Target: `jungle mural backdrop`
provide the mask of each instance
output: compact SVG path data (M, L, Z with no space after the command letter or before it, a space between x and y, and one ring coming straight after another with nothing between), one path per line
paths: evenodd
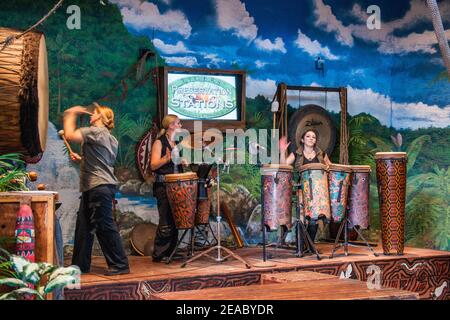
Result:
M116 127L113 133L121 142L115 172L120 182L116 218L129 251L129 235L134 225L146 221L158 224L158 215L150 181L142 181L135 161L135 146L156 117L156 89L154 68L162 65L245 70L247 74L246 109L247 128L272 128L270 105L278 83L348 88L349 157L351 164L369 164L374 168L374 153L378 151L406 151L408 155L408 169L406 215L406 239L409 246L450 250L450 83L439 50L429 14L424 1L350 0L288 0L276 2L265 0L68 0L38 28L45 33L49 58L50 107L49 139L42 161L30 167L40 172L40 182L60 193L62 205L58 211L68 251L72 242L79 198L77 165L70 162L65 148L57 133L61 129L63 111L73 105L87 105L95 101L111 106L116 113ZM233 219L248 246L260 242L260 170L254 165L233 165L222 177L222 192L232 211ZM13 0L0 3L0 26L26 30L52 8L56 1ZM339 130L340 110L338 96L302 92L289 95L289 114L310 102L329 110ZM373 241L378 241L380 226L375 174L374 169L371 178L371 228L364 233ZM439 1L446 36L450 38L450 1ZM367 8L372 5L378 6L380 15L379 28L369 28ZM337 144L330 160L337 163L340 156ZM229 229L225 228L225 236L232 242ZM320 67L316 63L318 57L324 62Z

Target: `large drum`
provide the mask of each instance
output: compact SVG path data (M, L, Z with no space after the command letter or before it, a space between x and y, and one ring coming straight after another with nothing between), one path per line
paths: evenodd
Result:
M369 229L369 205L370 183L370 174L371 170L370 166L366 165L352 165L352 176L351 180L350 193L348 201L348 216L349 220L353 226L358 226L363 229Z
M348 196L352 170L350 166L335 164L329 166L328 180L329 186L330 207L331 213L332 218L335 223L340 223L343 219L345 215L347 207Z
M285 225L289 230L292 225L292 204L293 174L293 167L289 165L275 164L265 164L261 169L261 176L264 211L263 213L264 223L269 229L271 231L277 230L280 225Z
M379 204L381 217L382 245L384 254L389 255L393 254L402 255L404 248L405 209L407 162L407 155L403 152L379 152L375 154L376 164L376 170L379 200Z
M168 174L165 177L166 190L169 202L177 229L191 229L194 227L196 210L197 210L197 201L198 179L197 175L191 171L186 173Z
M22 153L28 162L37 162L40 158L45 149L47 137L48 116L49 102L47 53L44 35L39 32L28 32L0 51L0 137L0 154L15 152ZM5 40L9 36L19 35L22 31L4 28L0 28L0 42Z
M154 240L156 235L157 225L150 223L144 222L146 223L140 223L134 226L131 232L130 239L130 243L135 252L142 256L151 256L153 251L154 244Z
M300 178L300 182L302 190L303 200L303 209L306 217L315 220L324 217L330 220L331 216L328 182L328 176L326 166L319 163L312 163L304 165L299 168Z

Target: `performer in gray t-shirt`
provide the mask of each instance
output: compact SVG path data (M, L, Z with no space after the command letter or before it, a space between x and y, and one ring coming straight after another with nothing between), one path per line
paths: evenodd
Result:
M116 159L118 148L118 141L110 132L114 127L114 113L110 108L96 104L92 113L86 108L77 105L64 111L64 135L68 141L81 143L81 156L71 151L70 156L73 161L80 162L80 189L82 193L79 211L77 217L72 264L78 265L83 273L87 273L90 269L92 249L95 234L98 239L109 269L105 275L115 275L129 273L129 265L117 227L114 222L112 211L113 204L117 181L113 171L113 165ZM90 127L76 128L76 119L79 114L90 114Z

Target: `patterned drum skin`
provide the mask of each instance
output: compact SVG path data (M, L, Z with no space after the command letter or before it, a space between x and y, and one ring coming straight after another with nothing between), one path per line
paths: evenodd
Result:
M211 197L210 192L211 194L210 188L207 188L208 199L198 199L197 208L197 212L195 216L195 225L199 225L208 224L209 222L210 213L211 209Z
M326 217L329 221L331 218L330 201L329 194L327 169L325 165L317 163L312 163L301 166L299 170L300 174L300 180L303 198L303 210L306 216L313 220L317 220L320 217Z
M369 229L369 205L370 183L370 174L371 170L370 166L366 165L351 165L352 171L352 176L351 180L350 193L348 201L348 212L349 220L353 226L358 226L363 229Z
M292 203L293 173L293 167L288 165L270 164L268 165L264 165L261 169L261 179L263 190L263 198L264 210L263 214L264 218L264 223L269 229L271 232L277 230L280 225L285 225L290 229L292 225Z
M196 210L197 210L197 200L198 178L196 174L191 172L186 173L170 174L165 175L165 182L167 195L174 219L176 228L179 229L191 229L194 227Z
M349 189L351 178L352 171L350 166L335 164L329 165L328 179L331 215L334 222L337 223L341 222L343 219L346 211Z
M376 170L381 219L382 242L383 252L386 255L403 255L404 245L405 213L406 180L407 168L407 155L403 152L380 152L375 154L376 164Z

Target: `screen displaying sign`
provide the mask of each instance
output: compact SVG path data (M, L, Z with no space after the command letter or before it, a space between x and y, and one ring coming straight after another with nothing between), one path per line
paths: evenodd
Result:
M167 81L168 98L167 105L169 114L175 114L182 120L239 120L238 116L239 112L237 101L237 89L236 76L230 75L184 74L169 72Z

